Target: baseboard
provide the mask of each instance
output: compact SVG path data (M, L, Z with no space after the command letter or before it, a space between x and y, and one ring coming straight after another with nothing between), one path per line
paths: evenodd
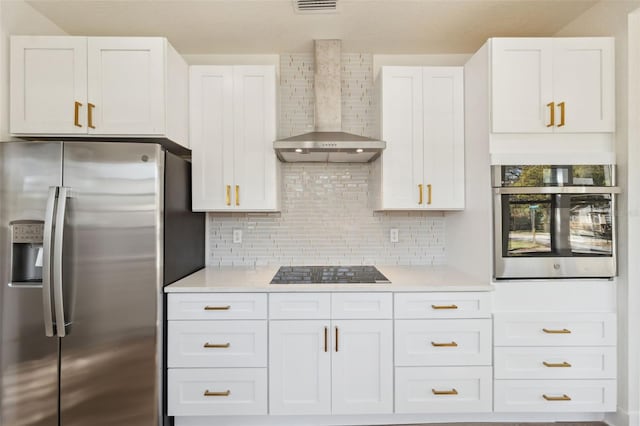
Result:
M614 413L610 413L605 416L605 421L608 425L613 426L640 426L640 412L632 412L630 413L622 409L618 408L618 411Z

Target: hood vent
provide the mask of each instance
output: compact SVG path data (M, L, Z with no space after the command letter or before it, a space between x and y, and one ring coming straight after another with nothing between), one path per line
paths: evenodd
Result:
M368 162L377 159L387 144L383 141L348 133L341 132L341 40L315 40L315 67L314 80L315 102L315 116L316 130L312 132L275 141L274 148L279 159L284 162Z
M296 11L300 13L333 13L337 11L337 0L293 0Z

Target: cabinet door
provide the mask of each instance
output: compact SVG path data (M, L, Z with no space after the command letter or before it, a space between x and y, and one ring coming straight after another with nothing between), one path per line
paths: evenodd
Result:
M464 112L463 67L429 67L423 69L424 139L424 188L424 207L430 209L464 209Z
M381 102L382 124L382 138L386 141L387 146L382 155L382 209L421 209L419 185L423 185L423 110L422 67L385 67L382 71L382 97Z
M86 111L87 87L87 60L86 55L87 37L57 37L15 36L11 38L10 77L10 132L16 134L80 134L87 133Z
M270 414L299 414L303 415L322 414L330 414L331 410L331 357L329 337L329 322L320 320L286 320L282 321L270 321L269 328L269 394Z
M554 46L553 67L554 65L553 84L554 100L556 104L556 123L555 132L615 132L615 88L614 55L614 38L602 38L558 38L553 40ZM562 107L564 110L565 118L563 126L561 120Z
M553 40L549 38L498 38L491 41L492 128L494 133L549 133L553 131L553 127L546 127L550 122L550 108L546 106L553 101L552 84L553 62Z
M88 100L94 107L89 107L88 118L94 126L89 128L89 134L112 135L162 135L165 130L165 40L161 38L127 37L88 37Z
M233 156L233 73L231 66L191 66L190 71L190 138L192 153L192 206L195 211L212 210L232 210Z
M276 120L275 113L275 69L271 66L233 66L234 91L233 95L234 103L234 199L233 203L238 210L277 210L277 159L272 146L276 136L275 127Z
M392 345L393 337L391 320L343 320L332 322L333 337L332 342L332 414L360 414L393 413L393 362Z

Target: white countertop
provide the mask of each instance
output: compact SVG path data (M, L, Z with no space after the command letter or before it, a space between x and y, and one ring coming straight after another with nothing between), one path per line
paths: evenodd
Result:
M362 284L269 284L278 269L278 266L258 267L254 268L244 267L207 267L169 285L165 289L166 293L179 292L322 292L352 291L382 292L447 291L492 291L493 287L488 279L484 282L469 276L459 270L446 266L375 266L389 279L392 283Z

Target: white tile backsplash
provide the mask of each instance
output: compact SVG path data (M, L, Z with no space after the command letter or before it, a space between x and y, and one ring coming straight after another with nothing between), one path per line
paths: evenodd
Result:
M425 212L374 212L370 205L369 191L378 190L371 180L372 165L368 164L296 164L282 164L282 210L278 213L209 213L208 218L208 264L248 266L260 265L341 264L373 264L430 265L445 264L445 219L441 214ZM279 137L285 137L312 131L314 122L313 73L313 54L285 54L280 58L279 117ZM378 125L374 91L372 54L342 54L342 130L368 136L377 134ZM233 229L243 230L242 243L233 244ZM389 232L393 228L399 229L399 243L391 243Z
M323 264L372 264L433 265L445 263L445 218L439 214L423 212L375 212L370 208L368 195L371 164L315 164L295 163L283 165L282 211L278 213L212 213L208 214L209 242L208 264L233 266ZM235 245L232 240L233 229L243 230L243 242ZM389 234L391 228L399 229L399 243L391 243Z

